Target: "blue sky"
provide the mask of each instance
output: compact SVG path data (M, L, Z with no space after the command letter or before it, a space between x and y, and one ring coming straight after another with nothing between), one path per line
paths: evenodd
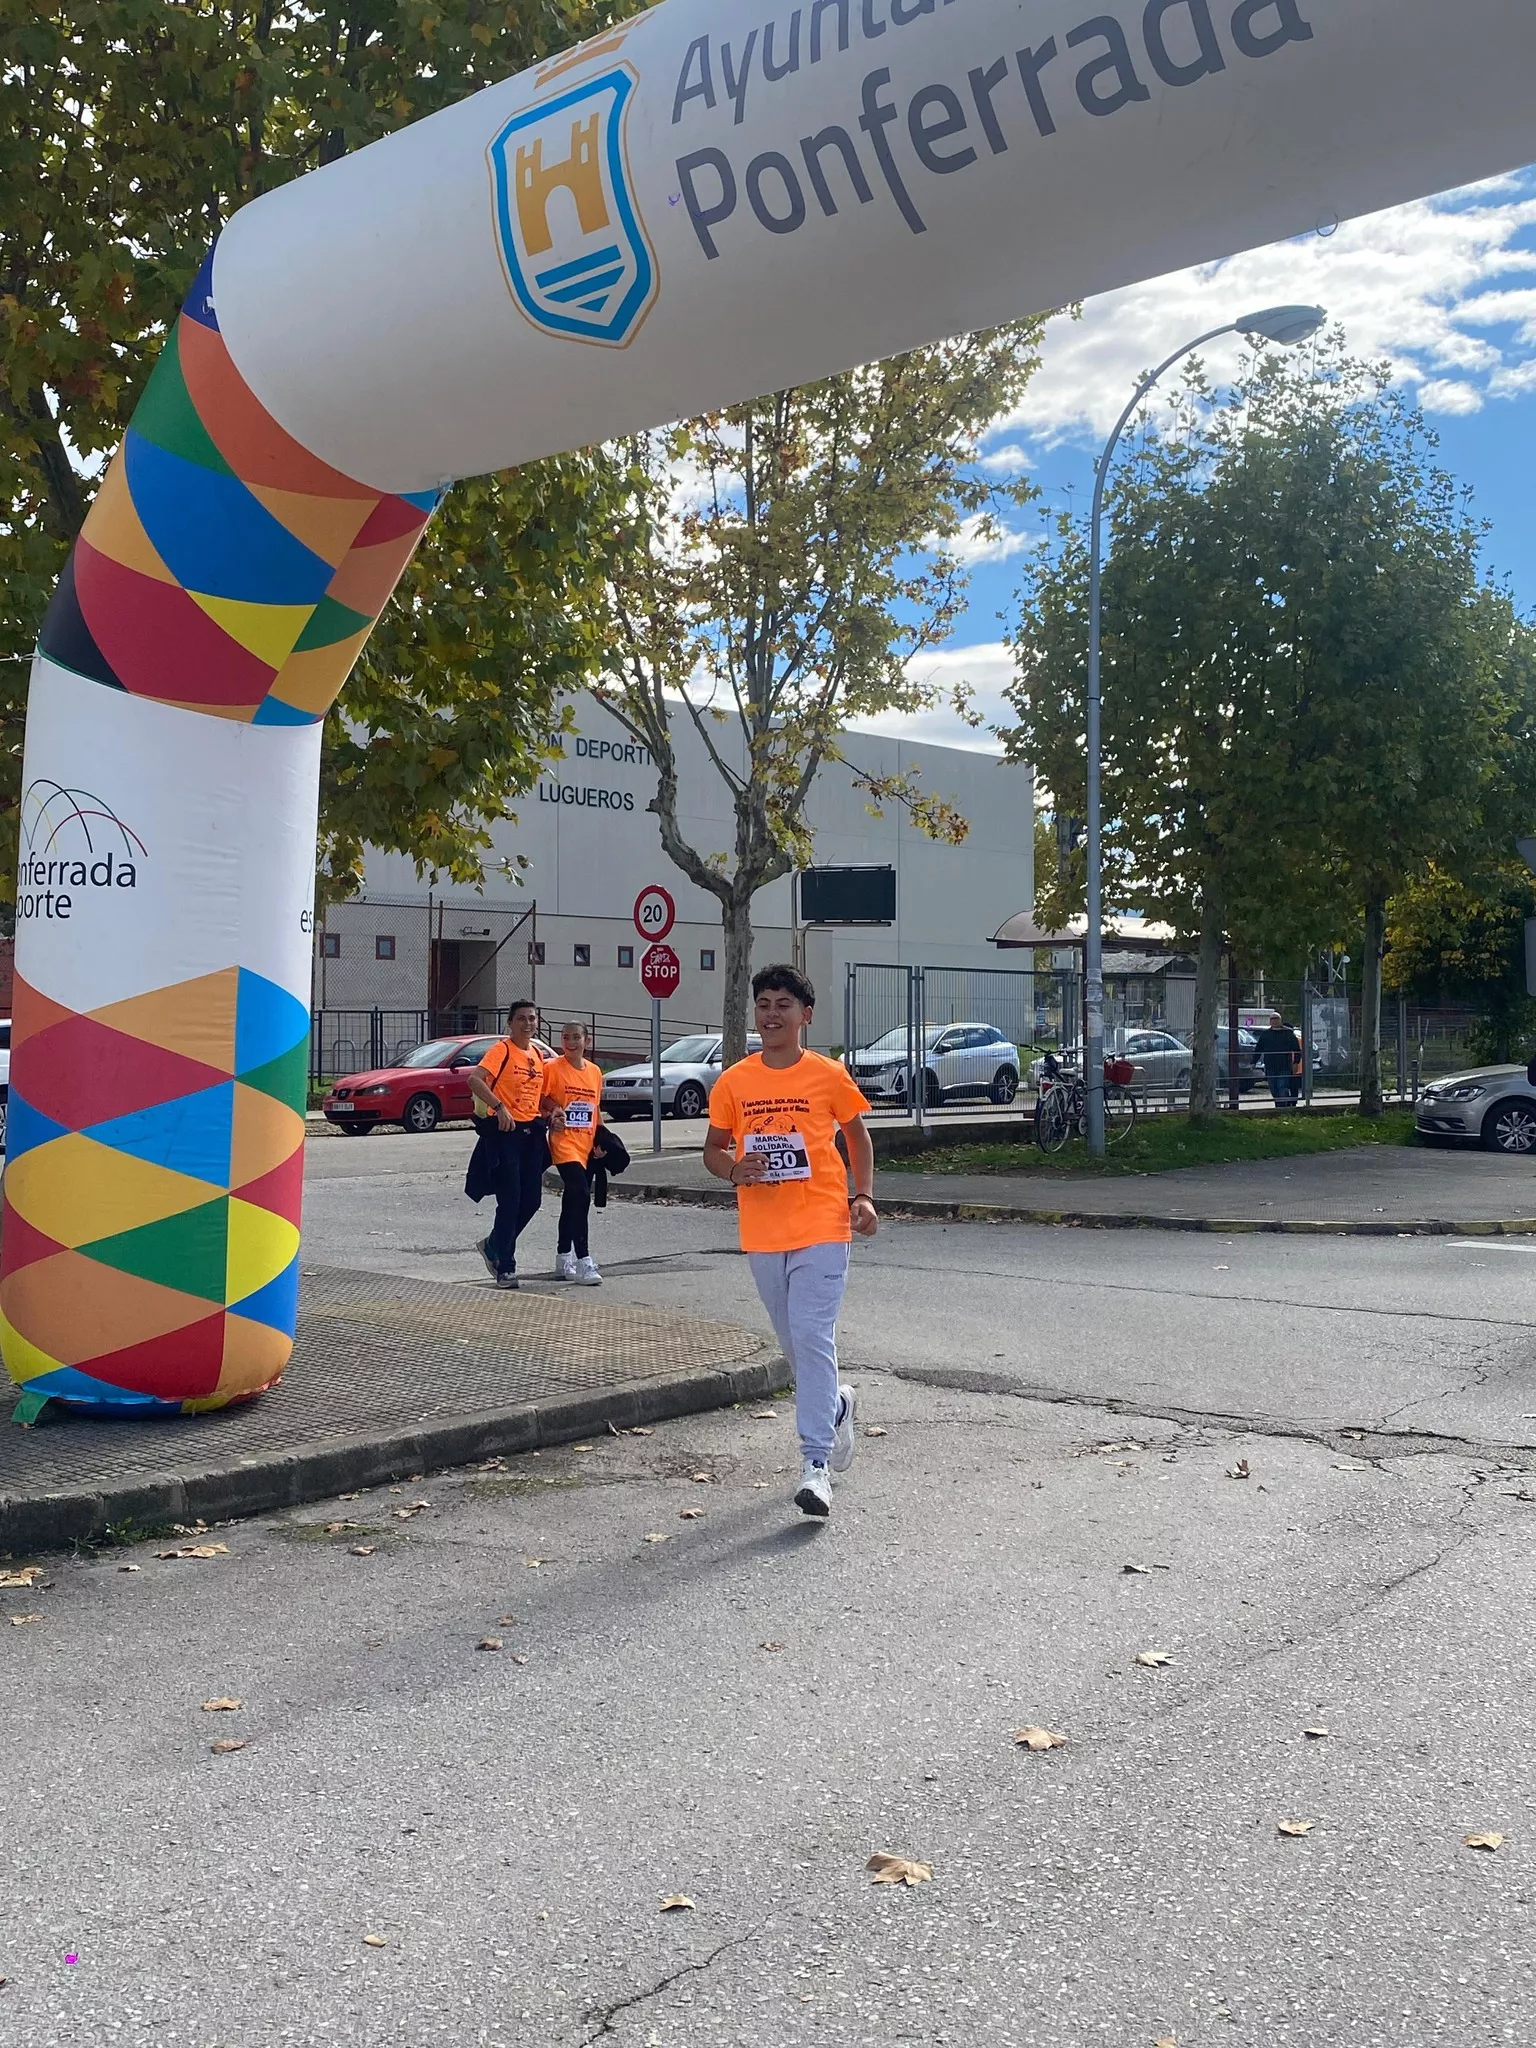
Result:
M1441 438L1440 462L1474 490L1477 514L1493 522L1485 550L1489 568L1510 581L1522 609L1536 614L1536 492L1531 481L1536 442L1536 174L1533 170L1344 224L1331 233L1258 250L1089 301L1078 320L1059 318L1048 328L1042 365L1016 414L995 424L981 451L1000 468L1022 467L1043 495L1037 504L1010 516L1005 537L973 552L969 609L946 647L917 661L917 672L945 683L964 677L976 690L978 707L997 717L1009 668L998 613L1011 611L1023 549L1041 531L1040 509L1087 509L1097 451L1141 373L1187 339L1251 309L1292 300L1325 305L1355 354L1388 359ZM950 744L995 745L941 709L914 718L877 720L877 729ZM1242 343L1213 346L1206 359L1217 378L1237 368Z

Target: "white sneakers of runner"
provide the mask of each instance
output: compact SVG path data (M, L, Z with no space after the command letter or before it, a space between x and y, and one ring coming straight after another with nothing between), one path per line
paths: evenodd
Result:
M557 1252L554 1268L554 1277L561 1281L573 1281L576 1277L577 1262L574 1252Z
M807 1517L826 1518L831 1512L831 1481L827 1465L807 1458L803 1461L799 1486L794 1496L794 1503Z
M857 1405L856 1389L850 1384L840 1384L838 1406L836 1414L834 1441L829 1460L831 1470L836 1473L846 1473L852 1466L856 1449L855 1432Z
M578 1285L591 1286L601 1284L602 1277L593 1257L589 1255L575 1261L573 1270L569 1277Z

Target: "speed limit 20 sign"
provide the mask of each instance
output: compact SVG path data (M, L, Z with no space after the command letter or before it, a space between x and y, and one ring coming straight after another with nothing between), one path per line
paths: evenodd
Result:
M633 914L635 926L641 937L652 943L665 939L673 927L676 917L675 902L669 891L660 885L650 885L642 890L636 899Z

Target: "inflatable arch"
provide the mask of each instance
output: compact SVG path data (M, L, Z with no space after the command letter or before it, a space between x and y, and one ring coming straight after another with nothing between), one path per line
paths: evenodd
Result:
M1536 158L1536 8L1524 0L1033 0L668 0L607 34L256 201L233 218L198 278L96 497L43 626L30 689L17 887L17 972L0 1292L4 1356L30 1410L50 1397L121 1411L211 1408L258 1393L283 1371L296 1315L320 724L449 482L698 411L1515 167Z

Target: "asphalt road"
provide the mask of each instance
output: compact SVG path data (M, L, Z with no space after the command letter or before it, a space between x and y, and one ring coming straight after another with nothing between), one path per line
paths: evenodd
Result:
M0 1608L40 1621L0 1631L0 1695L12 1763L0 1794L7 1863L0 1937L0 2041L141 2048L470 2048L745 2048L912 2043L1014 2048L1528 2043L1536 2035L1533 1574L1536 1248L1432 1241L1220 1239L905 1225L858 1249L844 1332L869 1429L829 1527L804 1527L786 1509L794 1455L788 1415L721 1414L211 1533L230 1555L160 1560L163 1541L52 1565L42 1586L0 1592ZM308 1249L315 1258L451 1279L477 1271L449 1137L312 1148ZM759 1317L726 1217L622 1204L597 1221L603 1296ZM919 1858L934 1874L914 1889L869 1884L871 1852ZM1069 1737L1049 1755L1014 1746L1030 1722Z

